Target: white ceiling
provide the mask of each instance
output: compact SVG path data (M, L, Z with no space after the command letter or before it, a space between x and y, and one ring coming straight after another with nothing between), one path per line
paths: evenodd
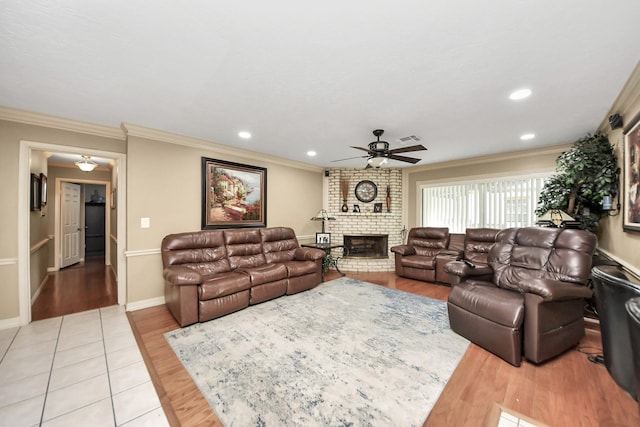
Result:
M429 151L414 153L423 164L569 142L596 130L640 58L640 0L520 0L338 1L308 2L289 0L197 0L188 2L113 0L107 2L23 0L0 1L0 105L113 126L128 122L322 166L364 167L364 159L334 163L330 161L365 154L348 146L364 146L373 139L372 129L383 128L392 149L401 146L397 138L417 134ZM507 98L511 90L529 86L534 93L526 101L514 102ZM248 130L254 135L248 142L237 137L239 131ZM531 131L536 139L523 143L518 136ZM319 153L314 159L305 155L309 149ZM392 168L409 165L391 160Z

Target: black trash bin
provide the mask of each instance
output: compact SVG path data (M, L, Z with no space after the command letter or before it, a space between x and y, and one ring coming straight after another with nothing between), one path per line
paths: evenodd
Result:
M638 400L634 362L625 303L632 298L640 297L640 282L632 279L618 267L607 265L594 266L592 272L597 312L600 322L605 366L615 381L636 400Z

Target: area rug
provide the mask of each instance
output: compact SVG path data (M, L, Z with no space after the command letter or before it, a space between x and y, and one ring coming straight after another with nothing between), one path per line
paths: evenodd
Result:
M233 426L421 426L470 343L450 330L445 302L344 277L320 285L311 290L265 302L226 316L165 334L166 338L224 425Z

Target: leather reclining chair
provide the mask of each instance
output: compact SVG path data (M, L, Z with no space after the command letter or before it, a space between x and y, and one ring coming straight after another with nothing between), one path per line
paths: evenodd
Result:
M592 272L597 312L600 323L605 366L614 380L636 400L638 399L635 380L634 355L632 351L630 323L625 308L625 303L635 297L640 297L640 283L631 281L627 275L616 266L606 265L593 266ZM636 360L640 357L638 354Z
M585 333L583 315L584 299L591 296L592 292L587 285L590 278L591 263L596 244L596 236L590 232L574 229L529 227L505 229L499 232L487 256L488 268L466 268L459 284L454 285L448 299L448 311L452 330L493 353L515 366L520 366L523 353L525 358L535 363L541 363L563 352L578 343ZM452 262L447 268L451 274L457 272ZM490 269L490 280L485 280Z
M447 250L449 242L449 232L448 228L429 227L418 227L410 230L407 240L407 244L392 247L390 250L395 253L395 271L398 276L424 281L432 282L436 280L436 257L440 255L446 255L449 261L451 260L450 255L460 255Z

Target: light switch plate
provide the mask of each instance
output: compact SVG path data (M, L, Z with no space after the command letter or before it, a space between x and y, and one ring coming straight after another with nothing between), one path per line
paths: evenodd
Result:
M150 218L146 217L145 218L141 218L140 223L141 228L149 228L150 226Z

